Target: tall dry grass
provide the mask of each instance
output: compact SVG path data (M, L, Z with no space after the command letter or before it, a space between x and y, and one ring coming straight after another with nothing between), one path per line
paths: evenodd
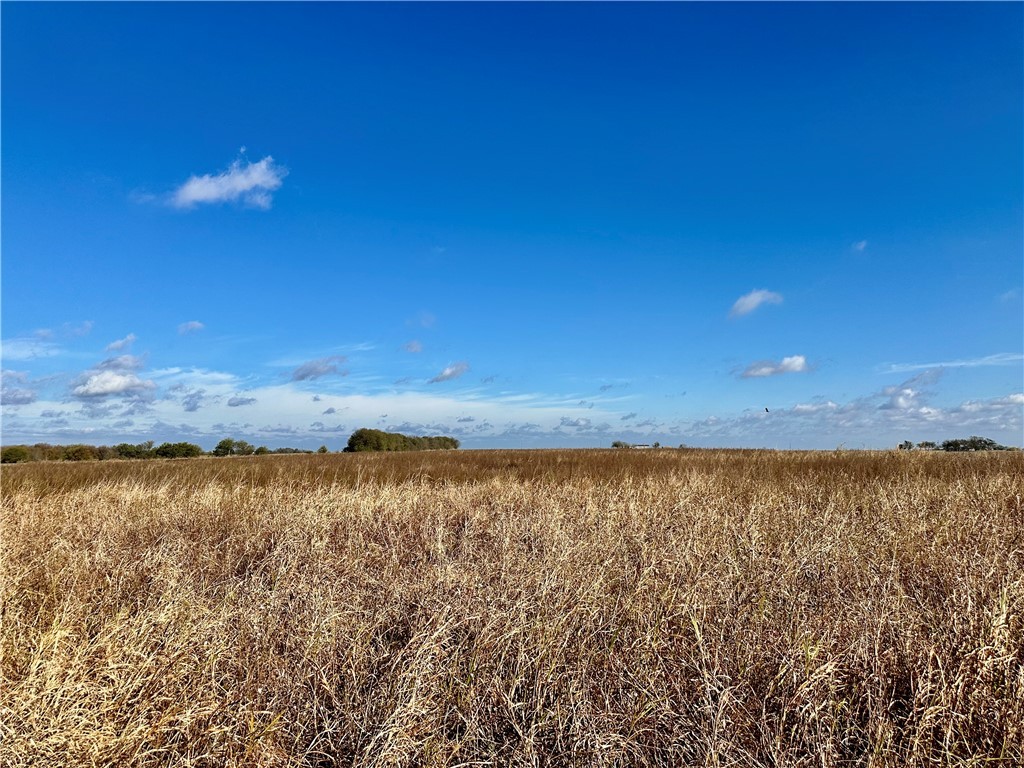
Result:
M307 766L576 765L839 766L1020 765L1024 760L1024 455L566 451L264 457L243 459L4 466L0 527L0 766Z

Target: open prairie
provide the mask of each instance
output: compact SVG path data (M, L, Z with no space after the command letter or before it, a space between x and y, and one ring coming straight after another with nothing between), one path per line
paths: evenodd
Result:
M484 765L840 766L1019 765L1024 757L1024 453L661 451L445 452L4 465L0 530L0 764L7 766L429 766Z

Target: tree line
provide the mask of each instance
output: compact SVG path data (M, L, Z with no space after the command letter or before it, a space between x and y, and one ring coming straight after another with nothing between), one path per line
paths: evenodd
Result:
M78 444L66 445L53 445L45 443L5 446L0 451L0 463L17 463L31 461L81 461L123 459L186 458L205 455L205 451L199 446L188 442L164 443L156 446L153 441L137 444L122 443L114 446Z
M199 445L187 442L163 443L156 446L153 440L137 444L121 443L113 446L77 444L69 445L53 445L45 443L30 445L13 445L0 448L0 463L17 463L35 461L87 461L121 459L136 460L166 458L191 458L209 455L214 457L295 454L313 454L313 450L286 447L271 449L265 446L255 446L247 441L224 438L208 453ZM359 429L351 435L344 452L379 451L439 450L457 449L460 441L449 436L418 437L372 429ZM327 446L322 444L314 453L325 454L330 452Z
M215 456L313 453L312 450L292 448L269 449L265 446L254 447L247 442L225 439L220 442L215 449L208 454L201 446L187 442L163 443L156 446L153 440L137 444L123 443L114 446L77 444L69 445L53 445L45 443L30 445L13 445L0 448L0 463L17 463L35 461L85 461L123 459L136 460L170 458L191 458L209 455ZM322 445L318 452L327 453L327 447Z

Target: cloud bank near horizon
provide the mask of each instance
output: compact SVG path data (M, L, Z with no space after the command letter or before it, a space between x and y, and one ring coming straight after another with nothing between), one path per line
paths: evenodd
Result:
M351 429L368 426L416 434L449 434L474 447L608 446L615 439L650 443L748 447L833 447L838 444L884 447L905 440L937 440L980 434L1011 445L1021 442L1024 392L941 405L936 390L943 372L932 369L846 401L821 397L772 408L685 418L639 417L632 398L592 402L579 399L578 394L505 393L491 394L473 384L449 390L358 390L339 379L325 379L312 397L308 386L337 367L337 357L320 358L298 366L299 378L259 385L228 372L177 368L147 370L145 357L126 354L107 358L47 390L34 382L26 371L4 371L3 386L5 442L121 442L125 440L188 440L208 447L226 436L272 446L320 444L326 438L338 441L333 447L341 448ZM805 368L805 362L792 361L784 365L793 370ZM342 414L345 422L324 422L324 417Z

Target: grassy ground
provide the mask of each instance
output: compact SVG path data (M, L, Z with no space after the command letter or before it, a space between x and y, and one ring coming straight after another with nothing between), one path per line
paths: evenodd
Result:
M802 453L703 451L461 452L309 456L3 466L0 519L0 766L664 765L835 766L1021 765L1024 755L1024 454Z

